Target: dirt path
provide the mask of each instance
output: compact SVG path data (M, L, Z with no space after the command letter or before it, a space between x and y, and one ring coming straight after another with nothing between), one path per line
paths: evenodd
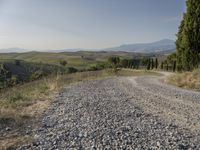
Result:
M125 91L132 95L134 100L139 99L135 104L137 105L147 112L155 114L170 122L173 122L180 126L185 127L189 129L194 131L196 130L200 131L200 93L189 90L183 89L160 82L160 78L156 77L137 77L135 78L126 78L123 80L129 80L126 82L121 83L126 87Z
M38 129L34 129L34 135L35 141L30 145L23 146L17 150L30 149L200 149L200 93L186 90L171 86L160 82L160 77L116 77L78 83L65 88L62 92L60 92L50 109L45 112L44 117L42 121L43 125Z

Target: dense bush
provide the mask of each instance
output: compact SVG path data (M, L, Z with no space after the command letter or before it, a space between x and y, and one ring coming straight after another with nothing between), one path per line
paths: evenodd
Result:
M67 65L67 61L65 60L61 60L60 63L62 66L66 66Z
M105 63L97 63L99 64L94 64L89 67L90 68L86 70L90 71L93 71L102 70L106 68L107 67Z
M39 70L37 71L33 73L32 73L30 78L31 80L35 80L40 79L48 75L47 73L41 70Z
M67 69L67 73L74 73L78 71L76 68L72 67L68 67Z

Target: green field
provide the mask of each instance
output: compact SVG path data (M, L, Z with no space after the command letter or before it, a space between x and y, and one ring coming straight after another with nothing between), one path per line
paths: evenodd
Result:
M6 60L11 60L15 59L19 60L23 60L27 62L29 62L51 64L57 65L62 60L66 60L67 62L67 66L71 66L80 69L87 68L92 65L100 63L107 61L108 57L113 56L118 56L122 58L135 58L143 56L145 56L145 54L140 54L124 52L93 52L81 51L79 52L69 52L57 53L37 52L17 53L6 53L0 54L0 59L1 61Z

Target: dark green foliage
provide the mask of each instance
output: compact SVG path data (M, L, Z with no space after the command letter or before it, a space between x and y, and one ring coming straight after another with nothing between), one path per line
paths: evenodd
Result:
M112 56L114 57L110 57L109 56L108 61L111 65L115 66L119 65L120 59L119 57L116 57Z
M15 60L15 65L20 66L21 63L20 60Z
M167 72L169 70L169 66L167 61L166 63L166 68Z
M121 58L117 57L112 56L114 57L109 57L108 60L108 62L114 70L114 72L117 72L119 70L117 68L119 67L120 59Z
M187 0L187 10L186 12L179 28L179 31L177 35L177 39L176 43L177 49L177 69L180 70L191 70L198 67L199 66L200 58L200 12L200 1L198 0Z
M163 71L164 67L164 62L161 62L161 68Z
M183 36L184 22L184 18L181 22L181 24L179 28L179 31L177 35L176 47L177 51L176 54L177 52L177 70L179 71L183 70L183 62L184 50L183 45L184 47L183 42Z
M126 68L127 68L129 64L129 60L127 59L122 59L120 63L121 65L121 67Z
M174 61L173 64L173 72L177 71L176 70L176 61Z
M139 69L140 61L139 59L131 59L130 58L129 63L130 68L135 69Z
M139 69L141 60L139 59L122 59L120 62L120 67L126 68Z
M10 79L12 75L10 71L6 69L6 68L4 64L0 64L0 88L3 88L8 86L10 81Z
M151 69L154 69L154 59L151 59Z
M89 69L86 70L91 71L93 71L102 70L106 68L106 66L107 68L106 63L96 63L98 64L91 65Z
M93 65L89 67L91 68L87 69L90 71L94 71L98 70L98 69L97 65Z
M37 71L33 73L32 73L30 78L31 80L35 80L40 79L48 75L47 73L41 70L39 70Z
M147 70L150 70L151 68L151 59L149 57L147 64Z
M65 60L61 60L60 63L62 66L66 66L67 65L67 61Z
M158 69L158 59L156 57L155 64L155 68Z
M148 62L148 57L142 57L140 62L141 62L142 67L143 66L147 66Z
M169 55L165 61L165 66L169 66L165 68L168 68L168 70L176 71L177 67L176 65L177 65L176 61L177 63L177 53L171 53L173 54Z
M18 77L16 76L12 76L10 80L10 85L9 86L17 85L19 82Z
M78 71L76 68L72 67L68 67L67 69L67 73L74 73Z

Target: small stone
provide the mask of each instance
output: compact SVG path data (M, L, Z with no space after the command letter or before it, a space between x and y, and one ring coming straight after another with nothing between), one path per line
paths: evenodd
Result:
M160 142L157 142L157 146L160 147Z
M10 127L6 127L6 131L10 131L12 129Z

